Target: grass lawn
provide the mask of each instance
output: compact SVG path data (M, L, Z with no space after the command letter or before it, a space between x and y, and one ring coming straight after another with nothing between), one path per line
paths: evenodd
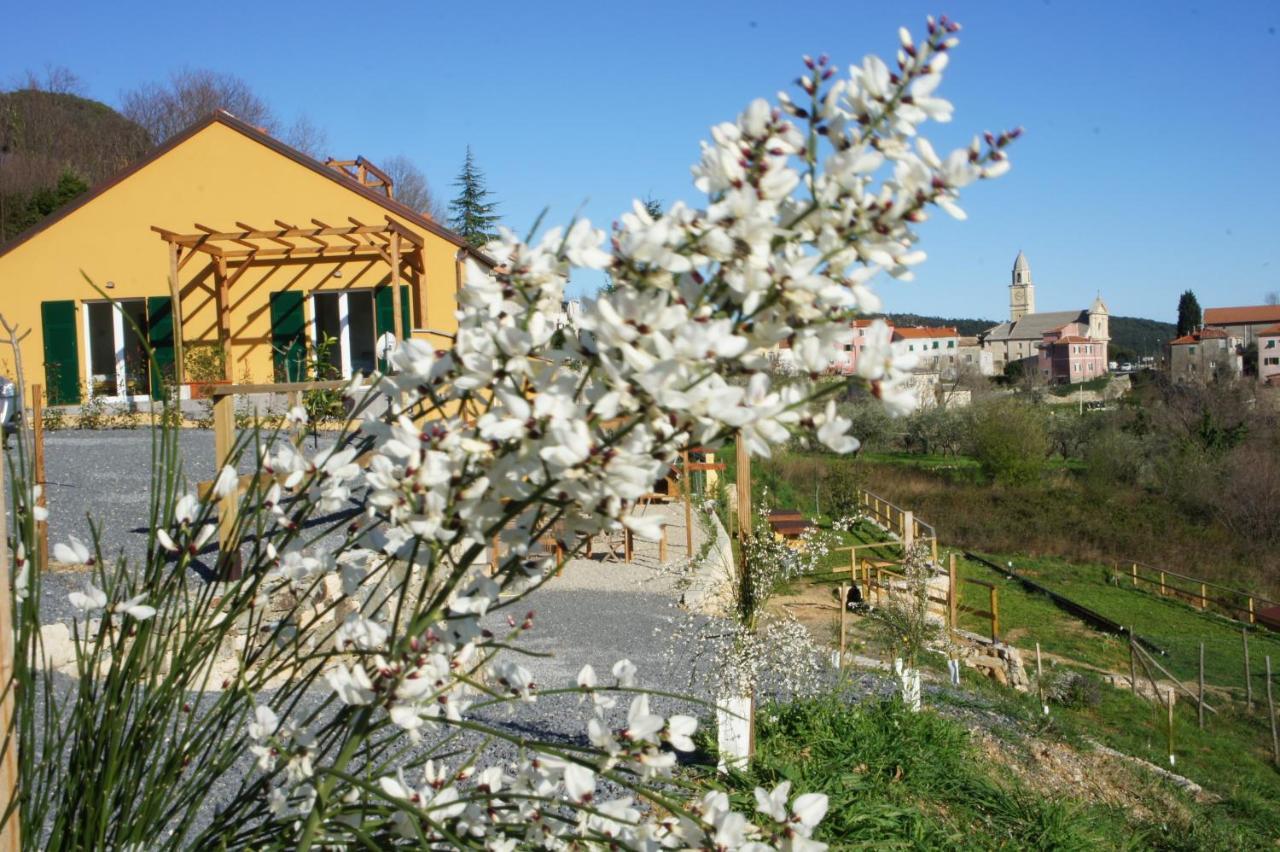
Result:
M1132 626L1137 633L1168 652L1158 660L1183 681L1193 681L1198 673L1199 643L1204 641L1206 683L1244 693L1243 625L1210 612L1203 612L1183 602L1133 588L1123 576L1116 585L1108 581L1109 573L1107 566L1074 564L1051 558L1034 559L1012 555L987 556L999 565L1012 560L1016 571L1119 623ZM1128 671L1127 643L1085 627L1074 619L1045 619L1050 610L1065 616L1045 598L1026 594L1021 587L979 564L963 561L963 575L996 582L1001 586L1002 626L1014 644L1041 642L1043 648L1117 671ZM1280 675L1280 636L1262 627L1248 631L1254 698L1265 700L1264 656L1271 655L1274 675ZM1280 691L1280 678L1275 679L1273 688Z

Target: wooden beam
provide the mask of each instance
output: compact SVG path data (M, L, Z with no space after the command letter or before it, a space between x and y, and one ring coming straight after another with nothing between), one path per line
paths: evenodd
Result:
M290 249L297 248L297 244L285 239L264 231L265 236L261 237ZM243 228L247 231L257 231L262 230L256 228L241 221L234 223L239 227Z
M297 258L320 257L350 257L355 256L386 257L385 250L375 245L360 243L355 245L346 246L338 245L328 245L324 248L305 246L299 246L294 249L259 248L253 251L239 250L225 252L221 257L226 260L236 260L244 258Z
M209 395L216 399L226 396L233 396L239 394L270 393L287 393L295 391L334 389L344 388L351 382L347 379L329 380L301 382L219 385L210 386Z
M224 362L224 379L229 382L234 380L234 368L231 347L229 310L230 300L226 258L218 257L215 264L217 326L219 341L223 352Z
M175 383L180 386L184 379L184 348L182 330L182 316L179 277L181 248L175 243L169 242L169 283L171 303L171 319L173 331L175 366ZM188 258L194 255L188 252Z
M397 343L403 342L403 323L402 308L400 296L401 281L400 272L400 251L401 247L400 236L396 233L391 244L391 293L393 313L393 332Z

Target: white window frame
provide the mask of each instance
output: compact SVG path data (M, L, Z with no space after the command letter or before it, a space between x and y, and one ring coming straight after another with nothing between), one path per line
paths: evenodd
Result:
M82 329L84 344L83 367L87 399L98 398L108 402L140 402L152 399L150 393L140 394L129 394L120 392L128 387L124 353L124 320L120 302L125 301L142 301L145 309L146 297L133 297L116 301L108 300L81 300ZM113 350L115 357L115 372L117 391L116 395L95 395L94 388L92 362L92 345L90 337L90 306L106 304L112 307Z
M317 296L338 295L340 363L341 377L349 380L353 374L351 359L351 333L349 307L349 294L364 294L369 298L374 324L374 345L377 346L377 310L375 294L375 288L354 288L339 291L327 290L315 290L308 294L308 306L310 313L311 338L315 345L319 344L318 313L313 300Z

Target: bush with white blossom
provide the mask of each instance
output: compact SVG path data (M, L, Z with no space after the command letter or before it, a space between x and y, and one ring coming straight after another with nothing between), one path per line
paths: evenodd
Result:
M869 285L881 271L904 280L924 258L914 229L936 206L960 218L959 190L1007 170L1008 132L940 156L920 132L927 121L949 121L952 107L936 93L959 27L943 18L918 42L903 29L895 64L871 56L842 75L826 57L807 61L796 95L753 101L736 120L715 126L692 173L706 205L675 204L656 220L638 202L607 235L581 219L526 243L507 231L485 249L493 267L470 262L459 295L458 332L450 350L411 339L395 351L336 444L309 455L278 436L244 433L235 450L258 461L232 534L244 557L243 579L210 585L191 570L214 531L216 501L238 487L234 470L223 473L205 500L182 493L175 433L157 433L148 551L140 565L104 559L94 535L58 556L91 565L90 579L76 595L77 676L70 687L46 666L40 631L41 579L24 571L37 519L30 488L14 488L17 518L16 684L24 840L33 848L291 848L381 846L755 848L821 849L811 837L827 809L825 796L759 790L754 813L733 812L724 793L683 789L671 778L677 752L692 749L693 717L655 713L630 664L622 660L605 679L585 668L575 685L536 685L516 654L529 625L519 600L555 572L530 544L554 533L575 553L586 536L623 525L655 538L658 520L630 511L689 446L717 446L736 434L759 456L804 430L841 453L858 446L831 397L840 388L816 382L851 335L852 318L880 307ZM568 691L586 695L582 744L532 743L486 718L482 711ZM903 377L911 361L873 324L859 359L859 378L895 413L914 405ZM553 319L573 268L608 270L617 290L588 303L577 329L557 329ZM485 752L458 743L463 731L512 744L516 761L481 767ZM766 353L787 341L804 376L775 387ZM238 643L235 673L215 676L214 660L227 643ZM515 612L501 636L484 627L482 617ZM267 605L280 588L294 601L281 614ZM211 788L233 778L234 793L209 803ZM361 511L353 520L325 520L354 501ZM495 535L505 547L491 574L489 545Z

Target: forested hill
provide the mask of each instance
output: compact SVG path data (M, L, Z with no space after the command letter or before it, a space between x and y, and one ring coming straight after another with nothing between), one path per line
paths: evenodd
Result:
M146 131L105 104L71 94L30 89L0 92L0 243L17 235L94 185L108 179L146 155L152 147Z
M1127 360L1146 355L1157 355L1163 343L1175 336L1175 326L1171 323L1136 317L1112 316L1110 320L1111 348L1112 360ZM893 313L885 316L895 325L904 326L922 325L927 326L955 326L962 336L974 336L999 324L994 320L930 316L908 313Z

